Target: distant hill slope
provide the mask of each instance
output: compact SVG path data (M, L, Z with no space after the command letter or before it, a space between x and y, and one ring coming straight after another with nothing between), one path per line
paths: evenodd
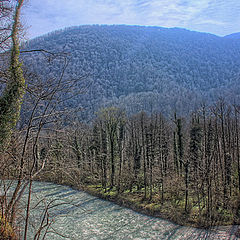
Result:
M240 37L240 32L231 34L225 36L225 38L238 39L239 41Z
M80 95L77 101L67 103L73 105L79 104L88 109L87 113L91 115L101 105L114 103L123 107L130 113L140 110L160 110L168 114L176 110L182 113L187 112L192 109L202 101L211 101L222 95L228 98L238 98L240 93L240 38L237 42L235 35L223 37L176 28L147 27L119 25L113 26L103 26L93 25L68 28L64 30L60 30L29 41L28 49L44 49L56 52L64 51L71 54L70 63L65 75L66 79L89 73L93 82L85 95ZM34 70L43 76L49 75L45 68L41 57L37 56L33 58L26 57L26 63L31 62ZM51 70L51 74L58 73L58 66Z

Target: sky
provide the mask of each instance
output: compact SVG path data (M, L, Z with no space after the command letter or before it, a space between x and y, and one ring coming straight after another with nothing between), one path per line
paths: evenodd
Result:
M31 39L49 32L67 27L89 24L116 24L139 25L150 26L173 27L178 27L196 31L212 33L221 36L227 35L236 32L240 32L240 0L27 0L23 10L23 22L27 30L27 38Z

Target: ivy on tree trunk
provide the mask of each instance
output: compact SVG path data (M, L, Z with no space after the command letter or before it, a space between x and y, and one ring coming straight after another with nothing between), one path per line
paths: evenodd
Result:
M21 106L23 98L25 91L25 81L19 58L20 53L19 46L19 40L20 18L20 11L22 7L24 0L18 0L17 3L13 20L13 24L11 34L12 45L11 54L11 58L9 70L9 80L6 86L0 99L0 151L4 150L4 148L8 145L13 129L16 125L20 115Z

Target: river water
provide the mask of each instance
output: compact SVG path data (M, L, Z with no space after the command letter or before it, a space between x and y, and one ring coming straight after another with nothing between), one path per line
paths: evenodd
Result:
M133 239L137 240L144 239L182 239L186 240L203 239L237 239L234 234L237 230L238 226L220 227L210 230L205 230L188 227L183 227L162 219L151 217L137 213L131 210L97 198L81 191L73 190L72 188L49 183L34 182L33 187L32 204L31 229L28 234L28 239L33 239L33 232L36 231L39 220L46 205L51 201L50 208L48 212L50 216L50 220L54 221L49 229L46 239L51 240L71 239L78 240L85 240L89 239L93 240L108 239ZM40 200L40 204L36 205Z

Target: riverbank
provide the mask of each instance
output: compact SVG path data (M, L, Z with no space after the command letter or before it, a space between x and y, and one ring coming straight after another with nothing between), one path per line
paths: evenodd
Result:
M194 213L194 211L189 212L185 212L183 206L177 207L179 206L174 207L171 202L172 201L165 200L162 204L158 196L154 196L151 201L144 198L144 192L134 191L131 192L127 191L120 193L118 193L116 189L107 190L106 192L101 186L97 185L87 185L76 188L82 190L90 194L99 198L113 202L121 206L129 208L135 211L149 216L158 217L172 222L182 226L196 227L199 228L207 228L215 226L229 225L233 225L232 219L227 216L223 215L216 220L216 216L209 220L205 217L199 218Z
M190 211L186 212L184 208L184 200L177 202L174 201L169 197L167 195L163 202L161 200L161 196L154 194L151 200L147 199L144 199L144 190L139 190L133 187L132 191L126 190L128 191L118 192L116 187L104 189L101 185L97 184L84 184L81 182L73 182L67 177L60 180L56 178L54 179L44 176L43 176L38 180L43 181L48 181L56 183L61 185L65 185L69 186L74 189L83 191L97 197L117 204L124 207L129 208L135 211L149 216L158 217L163 219L168 220L179 225L184 226L194 227L207 229L214 226L235 225L240 225L240 219L236 219L231 215L225 212L209 217L202 213L200 218L199 215L199 211L198 206L192 207Z
M190 227L180 226L164 219L148 216L136 212L129 209L93 196L83 191L74 190L70 187L47 182L34 182L33 187L32 204L34 205L41 199L45 199L46 203L54 201L57 206L52 205L51 214L54 218L54 224L52 226L58 233L70 238L79 239L138 239L177 239L181 240L186 239L196 240L201 239L215 240L219 239L228 239L237 240L234 234L238 231L238 226L221 226L210 229L202 229ZM39 208L35 208L32 213L36 218L42 214ZM50 235L46 239L58 239L58 236ZM29 239L33 239L29 235Z
M175 223L182 226L193 226L198 228L200 232L209 231L209 232L224 231L233 236L240 238L240 227L239 229L236 223L234 227L233 224L222 224L222 220L217 222L213 226L222 226L219 228L207 229L211 226L207 225L200 225L197 218L194 219L192 214L184 214L184 210L179 211L179 209L173 209L170 203L166 200L162 205L155 195L152 201L142 199L145 192L141 191L137 191L137 189L132 189L132 192L126 191L118 193L116 188L108 189L104 190L101 185L92 185L88 184L74 183L70 181L65 181L68 179L64 179L64 181L60 181L56 179L44 178L42 177L37 180L42 183L42 189L45 181L55 183L59 185L71 187L73 189L83 191L89 194L98 198L113 202L119 205L133 210L137 212L141 213L145 215L156 217L160 219L169 221L169 224ZM15 238L3 238L4 240L13 239ZM225 227L221 225L230 225ZM57 192L62 195L58 190ZM74 191L76 194L78 193ZM166 207L169 206L169 208Z

